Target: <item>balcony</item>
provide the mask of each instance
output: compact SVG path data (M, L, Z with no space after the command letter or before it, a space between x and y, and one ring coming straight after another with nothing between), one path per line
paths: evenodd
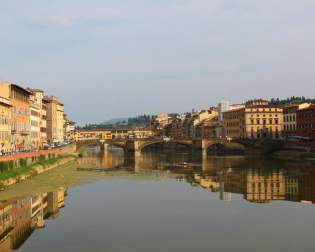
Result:
M11 102L7 99L2 97L0 97L0 103L4 104L8 106L11 106Z

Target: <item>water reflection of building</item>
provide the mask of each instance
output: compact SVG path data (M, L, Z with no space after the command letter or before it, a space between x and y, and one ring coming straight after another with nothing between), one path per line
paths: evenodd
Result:
M193 175L186 176L186 180L193 186L199 186L206 189L209 189L213 192L219 192L220 199L226 201L230 201L232 197L232 193L238 194L242 194L245 200L255 203L267 203L272 201L281 200L292 201L306 203L315 203L315 172L311 168L299 170L273 169L251 168L237 168L235 169L221 168L221 172L216 172L216 174L210 176L208 173L192 171Z
M18 249L25 241L31 234L33 231L31 224L31 197L26 197L28 198L18 199L13 202L12 214L13 218L13 229L11 232L11 245L13 249Z
M47 195L47 209L46 216L56 218L59 214L59 209L64 207L65 205L65 194L66 190L62 189L52 192L49 192Z
M10 233L13 228L12 205L13 204L9 202L0 203L0 251L6 252L11 250L11 240Z
M66 190L63 187L54 192L41 193L31 197L28 197L6 201L0 201L0 252L5 252L20 248L21 246L33 232L37 228L43 228L45 225L45 219L51 216L56 216L60 208L64 206L64 202Z
M259 203L263 203L268 202L272 200L285 200L285 177L281 171L275 171L265 174L259 169L247 169L246 176L246 185L244 194L244 198L249 201Z
M315 173L311 167L307 168L288 168L276 169L271 167L272 162L265 163L258 160L249 160L243 157L223 158L214 158L210 157L201 160L192 155L185 154L179 155L168 153L155 153L147 152L135 157L128 157L121 152L119 153L110 151L104 155L96 155L80 160L79 165L83 166L91 164L96 167L123 169L124 170L133 171L138 175L151 175L156 174L158 179L172 178L176 177L178 181L184 181L188 182L193 186L199 186L205 189L209 189L213 192L218 192L221 200L230 201L233 193L242 194L245 200L255 203L266 203L277 200L283 200L307 203L311 203L315 202ZM252 167L248 168L244 165Z
M194 182L202 187L202 188L207 189L211 189L212 192L218 192L220 189L220 182L218 181L218 177L214 176L210 176L198 174L195 174L194 177Z
M285 176L285 199L289 201L299 201L300 196L299 192L299 188L300 180L298 176L289 174Z
M300 201L304 202L305 203L315 203L315 171L313 170L311 171L310 171L300 177L300 182L299 189Z

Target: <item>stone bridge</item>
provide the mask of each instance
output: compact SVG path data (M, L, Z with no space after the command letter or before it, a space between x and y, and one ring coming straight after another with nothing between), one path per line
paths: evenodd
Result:
M106 149L110 146L115 146L123 149L125 153L135 152L136 153L141 153L145 148L159 144L173 144L186 146L194 150L202 150L203 154L207 154L209 149L212 148L221 147L233 150L245 151L251 144L235 140L233 141L229 141L225 139L204 139L186 140L184 139L180 140L171 139L173 140L153 139L121 139L104 140L92 139L88 140L77 142L77 148L78 148L84 145L100 145L102 149Z

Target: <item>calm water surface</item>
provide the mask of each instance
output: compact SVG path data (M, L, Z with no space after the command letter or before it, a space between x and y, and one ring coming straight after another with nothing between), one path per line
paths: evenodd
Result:
M80 160L74 165L59 168L12 187L0 194L0 252L15 250L22 251L43 251L47 252L66 251L243 251L314 251L315 207L315 168L313 163L287 163L241 157L202 157L185 153L146 153L136 157L124 157L123 153L114 150L104 155L91 150L90 156ZM82 172L82 168L91 170Z

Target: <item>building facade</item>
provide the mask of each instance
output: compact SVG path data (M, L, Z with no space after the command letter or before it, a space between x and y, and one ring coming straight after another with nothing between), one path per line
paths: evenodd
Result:
M223 120L223 113L226 111L230 110L230 102L228 101L221 101L218 105L218 122L221 124Z
M287 137L296 135L297 131L297 111L308 107L311 105L308 103L304 103L302 104L293 105L285 106L283 109L283 126L284 124L283 133L286 138Z
M12 151L18 151L27 150L31 149L30 132L31 134L30 113L30 97L32 94L27 90L15 84L10 83L6 82L0 82L0 90L6 94L9 92L9 99L11 106L11 137Z
M315 141L315 104L313 104L308 107L297 111L297 135L300 136L310 138L310 140Z
M280 107L272 105L269 105L267 101L259 100L254 100L246 103L245 107L233 110L227 111L223 113L223 123L225 131L225 136L228 138L255 139L259 139L268 137L274 139L280 139L283 129L283 109Z
M9 98L9 88L7 88L7 91L3 90L1 90L0 95L0 152L3 153L10 152L12 148L11 139L11 106L12 108Z
M42 143L44 147L46 145L48 141L47 136L47 105L48 101L43 97L42 98L41 116L40 125L41 143Z
M32 147L32 149L37 149L41 147L42 146L41 139L41 133L40 129L41 117L42 97L39 96L40 93L29 89L29 90L32 94L30 97L30 112L31 132L30 139Z
M63 142L64 140L64 106L57 97L53 96L49 97L44 97L47 102L46 109L47 107L47 141L50 143Z
M284 174L280 171L274 172L268 174L264 174L254 169L248 169L246 173L246 185L244 194L244 198L250 202L263 203L267 203L274 200L285 200L285 178Z
M75 122L72 121L67 118L65 114L64 123L65 123L64 126L64 132L65 140L68 142L74 141L75 135L74 137L75 131Z

